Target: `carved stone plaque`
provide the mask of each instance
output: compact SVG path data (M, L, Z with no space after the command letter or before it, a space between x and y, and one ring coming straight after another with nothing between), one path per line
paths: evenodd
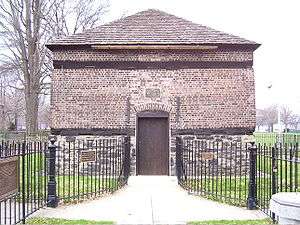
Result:
M213 160L214 158L214 153L212 152L202 152L200 157L202 157L202 160Z
M0 200L6 197L15 193L17 193L18 189L19 179L18 162L18 157L12 157L10 158L4 159L0 159Z
M146 89L146 97L151 98L159 98L160 96L160 89L157 89L150 88Z
M77 139L76 138L75 136L66 136L66 142L73 142Z
M254 135L243 135L242 138L242 142L246 143L249 142L255 142L255 138Z
M83 162L92 162L96 161L96 151L92 150L88 150L90 151L82 151L81 154L80 161Z

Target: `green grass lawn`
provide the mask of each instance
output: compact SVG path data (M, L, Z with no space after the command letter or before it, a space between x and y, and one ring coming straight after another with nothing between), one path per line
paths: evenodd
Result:
M289 160L285 160L277 159L276 162L277 169L276 178L279 186L280 188L280 184L283 184L289 188L292 184L293 188L293 191L298 191L300 191L300 188L298 187L298 190L295 189L295 185L298 184L299 187L300 186L300 165L299 162L297 167L295 162L290 162ZM258 175L262 174L271 176L272 174L272 158L269 156L258 155L257 158L257 164L256 166Z
M276 138L278 134L273 132L274 133L259 132L255 132L254 135L256 143L256 144L261 143L259 144L264 144L268 146L273 146L276 142ZM284 144L289 144L300 143L300 133L282 133L282 139Z
M226 203L237 206L246 207L247 200L248 194L248 183L249 181L247 177L239 177L235 178L223 177L221 178L208 178L200 180L201 179L189 179L184 183L186 187L192 189L190 190L198 191L198 194L208 199L213 200L220 202ZM258 193L263 193L268 186L269 182L271 181L270 178L261 178L258 187Z
M75 200L79 200L82 198L93 196L102 192L108 192L116 190L120 184L119 180L116 178L104 178L101 176L91 176L91 174L85 175L70 175L66 173L65 175L56 176L57 188L57 196L65 202L69 202ZM26 199L32 200L36 201L38 199L42 200L42 199L46 198L46 189L48 180L48 176L45 176L45 156L41 153L33 153L27 154L24 158L20 157L19 161L20 181L20 198L22 197L22 193L23 181L22 177L24 174L25 193ZM25 169L23 172L23 165Z
M80 198L85 197L93 196L100 192L101 190L105 191L105 190L109 191L110 190L112 191L117 189L120 184L118 180L114 178L104 178L96 176L69 176L60 176L56 177L57 185L57 193L60 199L63 199L64 202L69 202L73 200L80 200Z
M194 190L199 190L200 194L209 199L227 203L234 205L242 206L246 206L246 201L248 193L248 179L244 177L237 178L237 179L226 177L221 178L212 178L200 179L189 179L185 184L189 187Z
M273 146L276 142L276 134L274 133L265 133L255 132L254 135L256 144L265 144L267 146Z
M41 151L40 153L31 153L27 154L23 157L19 157L19 173L20 181L19 185L20 189L20 198L22 198L23 189L23 181L24 183L25 198L28 199L40 199L40 200L46 197L45 190L47 183L45 171L46 166L45 165L45 157L44 155ZM23 167L25 168L23 172Z
M192 221L187 223L187 224L192 225L219 225L223 224L238 225L251 225L268 224L273 224L272 220L268 219L260 219L258 220L216 220L198 221Z
M97 194L103 192L110 192L116 190L120 184L120 182L117 177L113 178L105 178L101 176L92 176L91 174L81 175L74 174L71 171L70 176L66 171L65 175L56 176L57 190L57 195L65 202L69 202L73 200L78 200L83 197L95 196ZM22 197L22 185L23 181L22 177L24 174L25 192L26 198L29 199L45 198L46 196L45 191L47 186L48 178L45 174L45 157L43 153L31 153L19 158L20 184L20 192ZM23 172L23 165L25 169Z
M278 150L278 152L275 152L276 156L275 164L277 168L276 179L278 186L278 191L300 191L300 164L295 162L298 157L299 160L300 154L300 133L283 133L282 135L283 147ZM267 148L262 147L262 150L259 151L257 157L257 169L259 176L263 175L271 177L272 173L272 168L271 147L275 146L276 140L276 133L263 133L255 132L254 134L257 144L265 145ZM297 142L298 144L298 150L295 151L294 147Z
M227 177L224 176L216 178L208 177L200 179L188 178L183 184L185 188L208 199L230 204L232 205L246 207L247 202L248 192L249 178L245 176L239 177ZM258 175L256 180L257 190L257 195L260 207L268 207L269 202L268 200L272 194L271 186L272 179L271 168L271 164L270 159L266 157L264 158L261 157L259 160L264 161L265 166L264 168L258 167L257 170ZM295 175L294 167L292 167L293 171L291 176L289 169L292 168L287 165L287 170L283 170L280 175L278 171L277 181L277 191L300 191L300 188L296 189L294 184L298 182L298 187L300 184L300 167L297 168L298 172L297 176L297 180L295 180L296 176ZM285 168L286 164L285 166L282 162L281 168Z
M112 221L103 221L83 220L69 220L65 219L49 218L34 217L26 220L26 224L94 224L107 225L111 225L115 223ZM268 224L272 224L272 220L268 219L262 219L258 220L217 220L197 221L191 221L186 224L193 225L205 225L203 224L212 225L226 224L237 225L243 225L250 224L248 225Z
M57 188L57 194L60 200L61 200L65 203L76 201L95 196L103 193L110 192L117 190L120 183L117 179L109 178L102 178L87 176L56 176ZM41 176L36 176L25 180L25 198L31 201L31 200L38 201L39 198L41 200L47 198L45 188L47 185L47 177ZM20 190L20 195L18 198L22 199L22 187Z
M26 220L26 224L94 224L107 225L111 225L115 223L111 221L102 221L84 220L70 220L64 219L50 218L34 217Z

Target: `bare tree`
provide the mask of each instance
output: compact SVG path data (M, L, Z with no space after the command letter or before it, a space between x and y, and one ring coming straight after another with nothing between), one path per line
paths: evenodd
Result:
M291 116L290 123L290 125L296 130L297 130L300 123L300 115L294 114Z
M50 53L45 46L45 43L54 37L80 32L93 27L99 22L99 19L106 10L108 6L107 2L92 0L87 0L83 1L77 0L73 1L69 0L0 0L0 31L2 38L3 45L6 51L1 54L2 62L2 69L7 74L17 80L14 84L16 89L24 90L26 114L26 127L28 134L37 131L37 124L39 100L40 94L47 94L47 90L49 86L51 70L51 57Z
M265 121L265 124L268 125L270 133L271 132L273 132L273 127L275 123L277 123L278 116L277 111L277 106L275 105L273 105L268 107L264 109L263 110L263 117Z
M1 119L0 130L4 130L7 129L9 124L13 124L14 127L17 127L19 119L23 117L24 117L24 92L17 89L11 88L6 85L6 81L0 73L0 93L1 99L0 97Z
M44 129L49 127L50 121L50 105L47 103L42 104L39 108L39 119L38 117L39 123L39 129Z
M291 111L287 106L282 106L281 109L281 121L284 125L284 127L285 131L288 127L288 126L291 122L293 115L292 109Z
M4 130L5 128L5 86L3 77L0 73L0 131Z
M24 118L25 114L24 101L25 100L24 96L24 92L16 89L12 89L12 92L8 95L7 96L6 105L6 109L5 114L6 112L6 118L9 124L14 124L15 128L17 129L19 124L19 120Z
M108 1L102 0L99 1L95 0L84 0L86 1L78 0L72 0L74 1L66 0L59 0L61 1L55 0L52 5L52 14L47 20L49 23L50 29L50 33L58 36L75 34L86 30L94 27L100 23L102 15L107 11L109 5Z
M265 125L266 123L266 121L264 117L264 110L258 109L256 111L256 125L258 129L259 130L261 126Z

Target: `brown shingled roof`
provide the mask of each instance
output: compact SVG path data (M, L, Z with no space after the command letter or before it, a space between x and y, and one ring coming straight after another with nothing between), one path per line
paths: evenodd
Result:
M112 22L86 31L82 33L72 35L56 39L49 43L47 46L68 45L119 45L142 44L173 45L182 44L180 45L193 44L220 44L259 45L255 42L251 41L204 26L186 20L158 10L150 9Z

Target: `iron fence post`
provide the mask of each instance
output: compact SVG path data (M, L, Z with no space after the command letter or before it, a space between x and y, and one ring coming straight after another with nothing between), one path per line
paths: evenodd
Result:
M130 172L130 136L125 136L125 156L124 173L126 181L126 185L127 183Z
M275 150L277 150L277 147L272 147L271 154L271 159L272 173L271 182L272 188L271 186L272 191L272 195L277 193L277 184L276 180L277 168L276 158L276 154ZM273 221L275 221L275 213L272 212L272 216L271 216Z
M22 178L22 224L25 224L26 222L26 204L25 206L26 202L25 181L25 163L26 147L26 143L25 140L22 144L22 148L21 157L22 163L21 167L22 175L21 180Z
M276 176L277 172L276 154L275 150L278 148L275 149L273 146L272 148L271 156L272 160L271 158L272 162L272 194L276 194L277 192Z
M252 143L251 141L251 145L249 148L250 155L249 160L250 160L249 179L249 188L247 202L247 209L251 210L256 209L256 162L257 148L253 141Z
M181 163L182 147L182 142L180 137L176 137L176 174L178 182L179 184L181 181Z
M58 198L56 194L56 184L55 171L56 153L57 146L55 144L56 139L55 136L51 136L53 137L50 137L50 143L48 147L49 151L49 174L48 187L47 202L47 206L50 207L54 208L58 206Z

